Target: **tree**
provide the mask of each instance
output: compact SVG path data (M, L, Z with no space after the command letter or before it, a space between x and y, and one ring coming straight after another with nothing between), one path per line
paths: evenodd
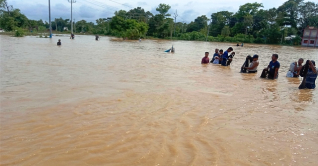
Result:
M143 8L139 7L136 8L132 9L131 10L127 12L127 15L129 19L134 19L138 21L147 22L148 22L149 18L150 18L154 15L150 12L149 11L145 12Z
M230 35L230 30L229 26L226 26L222 29L222 33L221 33L223 37L226 37Z
M318 3L316 4L312 2L301 2L299 5L299 10L298 8L299 15L298 24L301 32L308 26L313 26L318 27Z
M291 26L294 28L297 28L298 12L299 12L298 7L298 5L304 0L289 0L287 1L277 9L277 12L280 12L282 17L283 17L280 22L280 26L290 25Z
M198 32L202 29L206 27L207 27L207 23L208 19L205 15L203 15L198 17L193 21L195 22L192 22L188 25L187 32L197 31Z
M116 17L117 16L122 17L124 19L128 18L127 17L127 12L124 10L120 10L118 11L117 11L114 13Z
M166 4L160 3L158 7L156 8L156 12L157 11L162 15L165 17L170 16L171 16L171 14L167 14L168 11L170 10L171 6Z
M212 13L211 17L212 19L210 30L210 34L211 32L212 36L218 36L216 35L221 34L221 32L225 25L226 26L235 26L231 24L233 22L235 25L235 20L232 20L233 16L233 14L232 12L224 11L220 11L222 12Z

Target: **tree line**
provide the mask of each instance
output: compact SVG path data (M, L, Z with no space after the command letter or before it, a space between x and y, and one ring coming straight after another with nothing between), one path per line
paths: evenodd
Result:
M189 23L181 22L175 22L169 13L171 6L167 4L159 4L156 10L159 14L154 14L139 7L127 11L121 10L115 12L113 17L101 18L97 19L95 23L81 20L74 23L74 31L77 33L87 33L103 35L109 35L131 39L146 38L152 37L170 39L230 42L258 43L279 44L291 44L296 45L300 44L302 33L307 26L313 26L318 27L318 3L310 2L305 2L302 0L288 0L278 7L264 10L262 3L247 3L239 7L237 12L222 11L213 13L209 17L205 15L199 16L193 21ZM0 0L0 27L6 31L12 31L18 28L22 28L29 31L36 31L47 30L49 26L48 22L40 20L29 20L19 9L15 9L11 6L9 6L6 0ZM52 30L62 32L71 28L71 22L69 19L57 18L52 20ZM284 40L286 36L295 36L289 41Z

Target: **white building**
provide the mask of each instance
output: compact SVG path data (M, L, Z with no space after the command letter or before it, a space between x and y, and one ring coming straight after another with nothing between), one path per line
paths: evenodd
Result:
M318 47L318 28L312 27L307 27L304 31L301 45L303 46L314 47Z

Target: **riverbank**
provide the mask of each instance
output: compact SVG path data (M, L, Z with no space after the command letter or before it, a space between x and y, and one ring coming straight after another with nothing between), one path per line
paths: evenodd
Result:
M249 39L245 40L244 38L228 37L222 38L224 37L217 37L209 36L207 39L206 36L202 36L197 38L190 38L192 37L184 38L174 37L158 38L151 36L145 36L143 39L157 40L174 41L202 41L213 42L228 43L232 43L231 46L235 46L239 43L241 45L242 42L238 42L236 41L245 41L244 44L250 44L269 45L286 46L301 47L301 45L296 45L289 43L276 44L272 44L256 42L248 42L250 41L254 41L252 40L250 35ZM45 32L44 33L34 32L24 32L24 36L39 36L39 38L47 38L49 37L49 33ZM66 35L70 35L70 32L58 32L54 31L52 32L53 36ZM0 32L0 35L5 35L14 36L16 32ZM88 33L73 33L76 35L90 35L94 36L97 34ZM121 38L121 37L114 36L108 35L98 34L100 36L110 37Z

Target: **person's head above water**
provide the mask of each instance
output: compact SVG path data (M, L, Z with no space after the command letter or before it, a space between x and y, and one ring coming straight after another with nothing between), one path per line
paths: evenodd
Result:
M315 61L313 60L311 60L312 63L315 67Z
M205 52L205 57L208 57L209 56L209 52Z
M233 51L233 48L231 47L230 46L227 50L227 52L229 52Z
M278 54L273 54L272 57L272 61L277 61L278 57Z
M215 49L215 53L218 53L219 51L219 49Z
M253 58L253 61L257 61L259 56L255 54L252 58Z
M222 48L221 50L219 50L220 53L224 53L223 52Z
M304 61L303 57L302 59L301 57L298 61L298 64L301 65L302 65L302 64Z
M62 41L60 40L62 39L58 39L58 42Z

